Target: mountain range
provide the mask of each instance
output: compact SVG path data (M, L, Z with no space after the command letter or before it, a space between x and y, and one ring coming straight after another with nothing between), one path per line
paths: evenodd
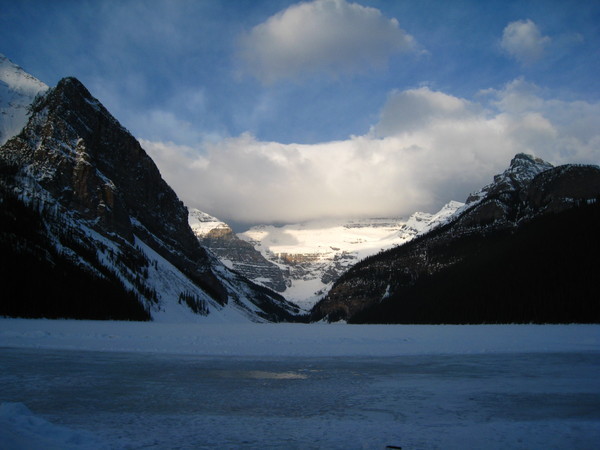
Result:
M204 212L187 208L162 178L157 167L138 142L76 78L64 78L52 89L0 55L0 251L2 294L0 316L209 322L268 321L345 321L355 323L433 323L600 322L600 303L595 292L600 218L600 167L569 164L556 167L531 155L517 154L506 171L461 203L450 202L436 214L416 213L407 219L393 218L325 220L297 224L257 226L237 234L226 224Z
M329 289L338 278L353 265L366 257L402 244L444 223L464 204L452 201L435 214L419 212L413 214L408 219L394 218L338 219L315 220L297 224L255 226L241 233L235 234L227 224L199 210L190 210L190 224L201 243L210 250L225 264L256 282L275 290L305 309L310 309Z

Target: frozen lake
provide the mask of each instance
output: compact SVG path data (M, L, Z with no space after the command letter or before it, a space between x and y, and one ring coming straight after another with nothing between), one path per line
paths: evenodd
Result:
M212 357L192 355L75 351L1 348L0 353L0 401L24 403L36 416L69 428L76 435L68 441L76 448L384 448L389 444L407 449L450 448L582 448L596 448L600 440L600 356L597 352L452 355L412 355L389 357ZM94 435L76 434L76 430L87 430Z
M367 326L276 324L188 324L0 319L0 449L74 449L311 448L341 448L466 449L596 449L600 439L600 325Z

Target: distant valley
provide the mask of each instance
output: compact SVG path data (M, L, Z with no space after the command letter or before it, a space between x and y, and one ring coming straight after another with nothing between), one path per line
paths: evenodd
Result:
M464 204L451 201L435 214L415 213L406 219L396 218L376 218L370 219L322 220L279 226L267 225L257 226L236 235L228 225L209 215L197 210L190 210L190 225L201 243L210 250L227 266L240 272L253 281L275 290L305 309L310 309L345 271L364 258L400 245L446 222Z

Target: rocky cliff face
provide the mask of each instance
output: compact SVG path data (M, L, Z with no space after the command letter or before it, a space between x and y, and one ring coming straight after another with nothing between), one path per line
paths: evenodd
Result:
M600 178L598 174L598 167L594 166L572 165L564 165L546 171L533 179L523 192L523 202L525 206L524 215L533 215L537 213L556 213L566 210L583 201L590 201L598 196L600 192Z
M582 320L582 315L574 310L593 315L597 312L589 296L589 283L578 274L585 274L592 263L588 246L582 243L584 239L595 242L591 229L597 226L596 200L600 195L600 168L593 166L562 166L554 168L541 160L525 155L517 155L504 173L495 177L494 182L471 196L451 222L404 245L361 262L340 278L325 298L313 308L312 319L416 323L450 323L509 321L539 321ZM582 287L581 296L585 304L576 306L571 311L567 306L569 284ZM541 301L542 292L561 292L563 297L550 299L546 308L535 302ZM567 241L572 234L568 227L578 229L576 216L586 225L575 241ZM505 290L510 285L521 287L514 292ZM569 216L556 214L570 211L580 207ZM556 254L556 260L550 258L548 254Z
M502 225L513 226L514 222L524 215L526 190L535 177L544 172L553 168L552 165L538 158L524 154L517 154L503 173L494 176L494 181L477 192L472 194L467 198L466 205L461 216L461 227L465 228L482 226L493 223L498 227Z
M521 153L516 155L511 162L508 168L502 173L494 176L493 182L487 185L475 193L472 193L466 200L467 205L473 204L486 198L498 197L504 199L509 202L514 199L510 198L513 194L522 192L527 185L539 174L554 167L540 158Z
M284 292L287 286L282 270L276 265L270 262L249 243L240 239L228 225L211 216L196 209L192 209L189 213L189 222L193 232L201 244L213 253L223 264L241 274L245 277L278 292Z
M31 118L21 133L1 147L0 156L4 172L3 184L6 195L14 195L25 205L41 211L51 240L71 249L75 266L88 265L91 271L101 272L104 267L139 297L140 302L151 315L158 315L175 305L208 315L212 310L221 311L227 304L250 319L282 320L290 317L296 309L278 296L249 282L239 275L230 272L200 246L189 226L187 210L170 187L165 183L153 162L139 144L86 89L79 81L73 78L65 78L45 95L37 98L31 107ZM71 240L83 243L92 256L90 261L60 238L62 227L71 229ZM168 277L178 278L179 289L166 286ZM163 266L168 268L169 275L164 274Z

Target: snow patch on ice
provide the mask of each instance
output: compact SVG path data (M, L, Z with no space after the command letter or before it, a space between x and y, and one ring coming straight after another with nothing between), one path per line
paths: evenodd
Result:
M94 435L87 431L79 431L55 424L33 414L24 404L16 402L6 402L0 404L0 447L4 450L43 449L48 450L101 449L109 447L98 440Z

